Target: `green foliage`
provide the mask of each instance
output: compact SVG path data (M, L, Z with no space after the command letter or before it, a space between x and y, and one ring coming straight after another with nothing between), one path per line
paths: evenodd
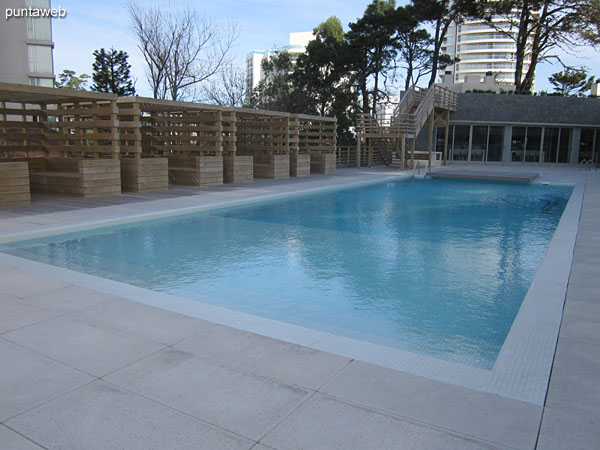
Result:
M300 92L294 90L292 83L291 76L294 69L294 62L292 56L287 52L284 51L262 60L262 68L264 77L259 83L252 94L249 106L256 108L270 110L292 112L306 112L306 108L307 97Z
M122 51L118 51L113 48L107 51L103 48L96 50L93 53L95 60L93 64L93 79L94 83L91 88L93 91L114 93L120 96L126 96L135 95L135 89L130 76L130 65L127 60L128 56L126 52Z
M595 0L580 1L579 15L578 13L579 21L576 28L584 41L596 47L600 46L600 1Z
M430 24L434 30L434 34L432 38L432 51L431 58L429 87L436 82L438 70L453 62L447 59L442 57L441 48L449 27L454 22L459 22L462 17L477 17L482 15L484 1L462 0L412 0L413 14L419 22Z
M350 54L349 45L345 39L341 23L337 17L332 16L313 30L317 38L308 43L305 53L299 56L294 70L291 76L292 84L297 95L303 95L305 99L303 104L305 108L303 112L328 116L335 116L338 120L338 140L340 144L353 143L354 136L350 129L355 121L357 94L352 85L352 75L349 69Z
M77 76L75 71L67 69L64 69L58 76L58 81L54 80L54 86L57 88L65 88L79 90L85 90L85 86L88 82L90 76L84 73Z
M323 22L313 30L315 35L319 36L324 39L326 38L338 42L342 42L344 38L344 33L342 25L340 20L335 16L330 16L327 20Z
M400 65L405 69L405 74L404 78L405 82L404 87L407 90L418 83L421 77L426 75L431 72L431 68L433 56L433 51L432 47L434 42L427 30L419 28L420 23L416 16L416 11L413 6L409 5L405 7L400 7L395 11L396 34L398 52Z
M363 16L357 22L349 24L350 30L347 34L349 49L351 55L350 66L354 74L359 91L362 98L362 107L363 113L368 114L371 110L375 110L379 99L385 94L379 87L384 84L389 72L393 69L394 61L397 53L396 42L394 35L396 29L395 0L374 0L367 7ZM372 87L368 89L369 79L372 79Z
M569 51L586 43L600 43L597 32L599 28L600 8L598 0L488 0L476 2L483 4L481 16L487 18L488 22L493 25L491 18L492 14L502 15L512 23L512 30L508 32L500 30L508 38L514 40L516 47L515 68L515 77L516 93L531 93L533 86L537 65L541 62L551 60L560 60L555 51L559 48ZM529 64L525 66L525 60L530 60ZM519 10L519 14L514 14L515 9Z
M585 94L586 91L590 90L594 80L593 76L588 77L587 72L583 69L566 69L561 72L554 73L549 79L554 88L554 92L560 95L566 96L575 95L580 95Z

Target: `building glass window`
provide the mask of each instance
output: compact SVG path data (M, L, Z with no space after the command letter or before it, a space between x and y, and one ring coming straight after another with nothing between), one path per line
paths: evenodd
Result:
M52 51L51 47L47 46L35 45L28 45L28 53L29 71L33 73L53 73Z
M504 144L504 132L505 130L503 126L490 126L489 131L488 143L487 156L487 161L502 161L502 156Z
M600 161L600 129L596 129L595 140L594 152L593 159L594 163L598 164Z
M436 128L436 133L435 150L436 152L440 152L443 154L444 149L445 135L445 128L441 127ZM451 134L451 128L449 131L449 139L451 139L450 132Z
M53 79L47 78L35 77L31 77L30 79L30 83L32 86L53 87Z
M44 18L35 18L27 17L27 36L29 40L44 41L52 41L51 30L51 26L50 19Z
M472 134L471 153L470 161L486 161L485 155L487 147L488 130L488 126L473 126Z
M453 155L453 161L467 161L468 159L469 148L470 132L470 125L455 125L454 130Z
M527 127L526 143L525 154L524 162L540 162L540 157L542 129L542 127Z
M557 163L568 163L570 160L570 150L571 132L571 128L561 128L560 131L558 154Z
M579 147L578 163L581 163L583 161L595 161L594 154L594 145L597 138L596 130L587 128L589 129L582 128L581 133Z
M570 162L571 146L570 144L572 128L545 128L544 133L544 143L543 148L544 152L543 157L543 162L554 163L566 163Z
M559 128L545 128L544 133L543 158L543 162L556 162L559 134Z
M522 162L524 158L525 145L526 141L526 127L513 127L512 131L511 148L511 161L516 162Z

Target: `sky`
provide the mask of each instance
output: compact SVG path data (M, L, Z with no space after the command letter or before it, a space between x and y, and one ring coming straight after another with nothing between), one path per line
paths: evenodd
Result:
M216 22L224 22L231 20L237 24L238 32L234 57L240 67L244 67L246 55L253 50L262 50L289 44L289 32L309 31L332 15L337 16L347 31L349 23L360 18L370 0L190 0L173 1L171 5L189 4ZM129 17L124 0L52 0L52 7L62 6L67 12L66 18L53 20L54 61L56 75L65 69L75 70L78 74L85 73L92 75L93 50L112 47L128 52L132 75L136 82L137 95L151 96L151 92L146 82L144 61L131 30ZM588 67L591 73L600 78L600 54L590 48L583 48L569 54L561 53L563 60L569 64ZM557 64L542 63L537 68L535 90L552 90L547 78L553 73L563 69ZM153 4L154 0L137 0L141 4ZM169 8L169 1L160 1L161 7ZM408 3L400 0L397 4Z

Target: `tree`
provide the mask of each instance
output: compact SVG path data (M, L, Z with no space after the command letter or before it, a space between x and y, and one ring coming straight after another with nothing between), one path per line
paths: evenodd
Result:
M453 23L460 23L462 17L469 16L478 16L481 10L481 6L480 2L469 0L412 0L412 5L414 8L415 14L419 21L431 24L435 31L433 38L433 47L431 59L431 74L429 82L429 86L433 85L436 81L437 77L437 73L439 69L453 62L442 55L441 48L449 27Z
M585 1L580 7L579 22L576 27L580 35L584 41L596 47L600 45L600 1Z
M126 52L122 51L118 51L112 48L107 52L103 47L99 50L95 50L93 53L95 60L93 64L93 79L94 83L91 88L95 92L108 92L123 96L135 95L135 89L132 81L130 77L130 65L127 60L128 56Z
M304 53L298 56L291 78L292 84L296 90L307 92L309 97L309 107L313 112L323 116L329 114L334 101L335 93L340 87L340 83L345 73L341 66L340 55L344 50L344 34L341 23L337 17L333 16L314 29L315 39L309 42Z
M253 90L250 106L256 108L270 110L290 112L306 112L308 107L305 102L306 98L302 92L295 92L291 80L291 75L294 69L294 62L292 57L287 51L283 51L263 59L261 66L264 75L257 87Z
M201 93L201 99L210 103L225 106L243 106L247 96L246 76L244 71L230 64L219 71L216 77L211 78L202 86Z
M354 125L355 119L357 94L352 85L352 75L350 71L350 58L348 42L344 39L344 33L340 20L333 15L314 29L315 39L309 42L304 53L299 56L291 76L294 95L299 96L303 99L304 112L324 116L335 116L337 120L337 134L339 143L348 144L353 142L354 136L350 129Z
M65 88L79 90L85 90L85 86L88 82L90 76L84 73L77 76L75 71L67 69L64 69L58 76L58 81L54 80L54 86L57 88Z
M396 35L396 47L398 52L400 67L404 69L405 73L404 80L404 89L407 90L412 86L416 85L421 77L431 72L431 68L433 55L433 40L427 30L419 28L420 24L414 6L409 5L398 7L395 13Z
M380 80L386 78L388 73L393 67L393 62L396 55L396 44L393 36L395 27L394 21L395 5L395 0L374 0L367 7L363 16L357 22L349 24L350 30L347 34L349 49L353 58L353 68L358 88L362 96L362 106L363 114L369 114L371 110L376 110L380 95L385 94L380 88ZM372 78L373 88L369 91L368 86ZM370 105L369 101L369 95L373 99Z
M138 46L147 64L147 79L155 98L169 98L176 100L193 97L200 84L214 76L224 67L230 63L230 53L237 34L236 26L232 23L220 26L207 17L199 14L194 10L188 7L177 8L172 5L164 5L142 6L132 0L127 4L131 18L134 33L138 41Z
M550 83L554 86L554 91L559 94L565 96L583 94L590 89L594 81L594 76L589 77L585 69L566 69L561 72L554 73L549 79Z
M589 40L593 43L594 37L592 31L593 27L594 15L589 20L586 14L599 13L598 0L502 0L494 1L488 0L479 4L484 6L480 11L493 26L492 15L497 14L501 15L509 21L510 25L508 29L496 28L507 37L514 40L516 45L515 70L515 78L516 92L531 93L533 86L535 74L538 63L552 59L561 60L557 54L551 53L553 49L561 48L569 50L583 43L581 39L582 33L586 33ZM525 59L531 59L529 66L525 67Z

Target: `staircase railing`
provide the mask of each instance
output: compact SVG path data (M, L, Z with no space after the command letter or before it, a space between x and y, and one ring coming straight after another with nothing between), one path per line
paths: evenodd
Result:
M433 85L428 90L415 87L408 90L392 114L360 115L357 130L365 138L397 138L403 135L415 139L426 124L436 108L456 112L458 103L458 95L447 88L437 85Z

